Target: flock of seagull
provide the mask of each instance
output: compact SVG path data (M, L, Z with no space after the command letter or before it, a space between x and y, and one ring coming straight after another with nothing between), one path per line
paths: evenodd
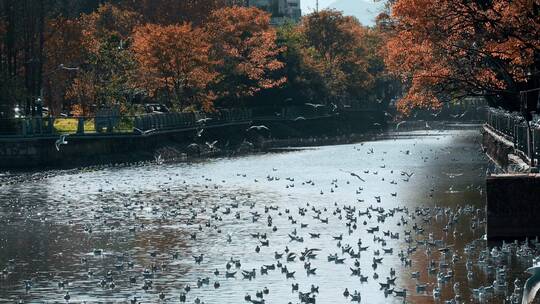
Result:
M85 273L83 279L74 276L70 279L49 272L47 281L31 276L13 283L24 262L11 257L0 269L0 297L4 286L20 286L19 304L39 298L41 289L61 293L64 302L93 302L92 295L95 290L104 290L111 294L120 290L128 303L227 303L220 300L220 290L234 290L235 303L362 303L395 302L439 302L447 304L476 302L487 303L503 302L515 304L532 302L539 287L540 270L537 266L527 269L533 275L524 283L512 273L513 263L529 266L540 253L540 243L536 240L500 244L490 248L485 243L485 211L474 204L409 206L401 202L398 183L405 187L415 187L416 179L431 178L414 172L392 170L383 162L375 169L352 170L336 169L335 177L323 184L314 179L299 179L274 168L263 176L252 177L245 173L236 173L231 178L235 184L278 184L291 193L309 193L303 202L290 205L266 198L257 199L258 191L227 191L228 180L219 180L206 176L182 182L178 172L159 187L157 198L152 196L153 191L115 194L114 186L119 181L107 180L92 199L98 203L80 210L73 209L70 203L62 203L67 224L91 239L119 233L130 239L145 233L163 234L164 226L177 224L175 235L185 243L205 245L194 251L174 245L140 249L136 252L122 252L106 246L93 248L87 253L83 253L74 267ZM359 157L383 157L387 154L362 144L353 146ZM174 283L183 273L180 268L190 269L198 278L190 282ZM367 197L368 188L373 182L383 184L388 191ZM346 190L356 199L342 202L331 194ZM400 157L414 157L416 152L402 149ZM463 173L444 173L451 181ZM212 192L213 199L196 195ZM248 292L239 295L244 283ZM65 185L63 198L71 191ZM265 126L252 126L260 132ZM469 190L482 191L472 185ZM427 162L427 157L422 155L420 160ZM427 197L434 197L432 188Z

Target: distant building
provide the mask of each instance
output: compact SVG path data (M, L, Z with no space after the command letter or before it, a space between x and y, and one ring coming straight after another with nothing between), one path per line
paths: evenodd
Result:
M246 0L248 6L254 6L268 12L272 15L272 24L282 24L287 21L299 22L301 15L301 11L300 0Z

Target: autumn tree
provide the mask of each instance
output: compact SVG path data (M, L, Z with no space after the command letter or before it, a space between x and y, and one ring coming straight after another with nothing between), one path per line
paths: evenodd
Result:
M135 88L130 83L136 68L130 47L132 30L139 24L140 16L132 11L124 10L109 4L100 6L95 12L80 17L84 61L81 64L80 69L71 87L68 91L67 96L75 100L77 105L81 106L81 114L90 114L92 107L111 106L123 106Z
M185 22L189 22L197 26L203 23L210 15L212 11L227 6L232 6L236 4L244 4L245 0L122 0L118 2L124 8L136 11L144 18L145 22L164 25L179 24Z
M49 112L54 115L59 115L62 110L69 109L70 106L67 97L67 92L71 87L81 65L84 61L83 54L84 50L83 46L81 22L77 19L68 19L59 15L59 17L48 20L47 25L45 48L45 60L43 76L43 91L46 105L49 107Z
M291 45L300 55L303 75L298 75L305 81L315 81L315 86L309 85L315 92L323 90L322 94L312 94L319 97L319 101L338 104L346 101L367 99L367 93L374 83L375 69L370 73L370 56L376 55L368 51L369 30L361 25L354 17L344 16L341 12L330 10L323 10L304 17L296 30L299 36L295 45Z
M270 15L256 8L236 7L228 7L213 11L205 25L205 29L211 42L210 54L213 59L218 61L215 69L219 74L215 88L220 97L231 102L237 102L243 98L250 97L261 91L282 85L287 80L278 73L284 66L283 62L278 60L278 56L284 50L276 45L276 30L270 26Z
M393 73L401 78L407 87L404 97L398 103L399 109L406 114L415 108L438 108L441 102L472 95L485 96L491 104L513 109L519 109L519 91L539 85L538 81L540 37L539 1L520 0L514 1L495 0L490 2L480 1L467 1L395 0L391 6L391 13L385 21L389 34L387 49L386 62Z
M188 106L194 106L208 111L212 109L214 96L209 87L218 74L214 70L214 64L208 56L210 45L203 30L193 28L190 23L180 25L161 25L149 24L136 28L133 38L134 42L132 47L139 66L139 80L138 85L145 88L153 96L164 89L170 104L181 110Z

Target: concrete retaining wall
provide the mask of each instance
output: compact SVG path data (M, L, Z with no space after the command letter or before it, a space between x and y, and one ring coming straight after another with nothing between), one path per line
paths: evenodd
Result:
M60 137L45 137L0 139L0 169L20 169L87 166L89 165L136 161L153 159L155 154L158 149L169 146L185 146L194 140L195 129L179 130L153 133L146 135L134 135L128 134L116 135L112 134L106 135L70 135L66 137L68 144L60 146L60 151L56 151L55 142ZM229 140L239 140L237 134L244 130L248 124L234 124L236 125L222 126L206 130L206 137L215 138L229 134Z
M521 239L540 236L540 175L536 174L520 173L529 169L519 150L515 149L513 142L503 134L484 124L482 143L484 151L506 174L489 175L486 180L487 204L487 238L492 241Z
M540 175L536 174L501 174L487 177L487 235L490 240L510 239L523 239L526 237L532 238L540 235Z
M80 135L74 134L67 137L68 144L60 146L60 151L56 150L55 143L59 135L44 137L0 138L0 169L22 169L60 167L73 167L107 163L128 162L153 159L155 154L162 150L171 148L180 154L190 152L185 148L190 144L195 142L205 149L205 142L219 141L217 147L223 150L234 150L241 146L244 140L248 140L260 148L264 148L263 144L268 138L277 139L305 138L323 136L333 136L368 130L377 121L382 122L384 118L381 113L367 112L356 112L345 115L337 115L296 120L272 119L263 119L205 126L201 137L196 137L197 127L166 130L148 133L144 135L134 134L110 134ZM270 133L258 132L248 132L247 128L251 125L265 125L270 129ZM195 155L201 152L198 148Z
M508 139L494 130L488 125L484 125L482 129L482 144L484 151L501 169L506 170L508 169L510 162L509 155L514 153L514 144Z

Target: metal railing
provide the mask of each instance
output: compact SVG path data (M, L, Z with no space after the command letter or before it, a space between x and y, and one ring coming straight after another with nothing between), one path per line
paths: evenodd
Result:
M52 135L59 134L100 134L123 133L132 133L136 116L117 116L103 117L93 116L91 117L34 117L22 118L0 119L0 136L5 137L17 137L24 136L31 137Z
M29 137L58 135L59 134L79 134L79 135L120 133L125 134L145 134L156 131L176 130L220 125L230 123L239 123L256 120L291 120L323 118L334 115L341 110L345 111L350 109L339 109L330 105L317 105L308 103L303 105L293 105L285 107L261 106L263 107L220 109L211 113L196 112L153 113L129 116L125 115L106 116L102 115L87 117L36 117L22 118L0 119L0 137L18 137L25 136ZM371 108L366 106L360 109L366 110Z
M226 109L210 113L194 112L164 113L157 113L145 114L137 116L134 121L134 127L136 132L144 132L152 130L167 130L198 127L202 125L207 126L251 120L253 118L251 109L239 108L241 109Z
M533 155L531 156L528 148L530 143L534 147L533 152L535 160L540 158L540 116L534 114L533 119L530 123L532 134L532 138L529 139L528 133L527 124L523 116L517 112L509 112L501 109L489 108L486 123L491 127L503 135L514 144L514 148L518 150L530 159Z

